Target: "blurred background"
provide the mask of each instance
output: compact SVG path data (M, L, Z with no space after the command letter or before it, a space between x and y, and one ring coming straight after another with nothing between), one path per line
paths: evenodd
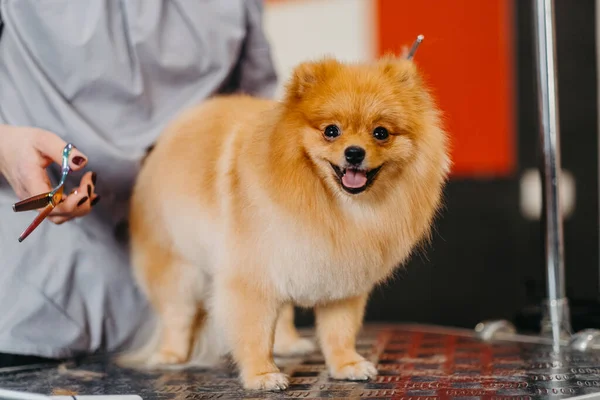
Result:
M426 37L415 57L445 114L446 125L452 139L453 175L446 191L446 208L437 222L433 243L423 252L417 254L397 278L374 293L366 315L367 320L429 323L472 328L481 320L501 318L512 320L522 329L537 329L537 307L546 295L543 227L540 217L542 205L539 165L537 106L534 55L532 1L522 0L265 0L265 22L282 85L296 62L329 54L348 60L369 60L389 51L400 53L403 46L410 46L419 33ZM600 326L599 288L597 67L596 0L556 0L557 56L562 168L561 197L563 201L566 277L575 330ZM298 318L300 324L312 322L311 313L301 313Z

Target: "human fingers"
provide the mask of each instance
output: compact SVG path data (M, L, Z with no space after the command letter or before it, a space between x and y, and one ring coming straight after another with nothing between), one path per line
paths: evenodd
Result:
M81 217L89 213L93 205L94 199L98 197L95 193L95 178L96 174L93 172L87 172L82 178L78 187L74 189L67 195L63 195L63 200L53 211L49 218L52 222L60 224L77 217Z
M67 144L62 138L55 134L41 129L36 129L33 138L33 144L36 149L49 163L54 162L60 165L62 164L62 160L63 150ZM87 157L74 146L69 156L69 167L74 171L81 170L87 163Z

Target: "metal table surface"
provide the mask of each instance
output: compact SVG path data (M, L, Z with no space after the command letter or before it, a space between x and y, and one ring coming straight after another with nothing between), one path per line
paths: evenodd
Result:
M449 399L453 398L508 399L566 398L600 392L600 352L585 353L566 350L556 355L549 346L527 343L505 342L485 343L476 338L472 331L447 328L413 325L367 325L361 334L358 346L359 352L377 364L379 375L372 381L359 383L336 381L329 378L320 353L277 361L291 377L291 386L286 392L278 393L245 391L240 388L234 369L227 365L211 370L196 369L143 372L119 368L107 357L95 357L65 364L0 370L0 388L57 395L64 394L138 394L144 399L182 399L293 398L316 399L322 398L403 399Z

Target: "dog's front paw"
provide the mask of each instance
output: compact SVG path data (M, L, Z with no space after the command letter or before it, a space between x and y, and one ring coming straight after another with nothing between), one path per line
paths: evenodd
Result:
M246 376L243 379L243 385L245 389L250 390L282 391L288 388L289 384L289 377L285 374L277 372L267 373L258 375Z
M339 368L330 368L330 373L333 378L339 380L362 381L372 379L376 376L378 372L374 365L370 362L365 360L361 360L348 364L344 365Z
M314 352L317 348L315 344L311 340L304 338L299 338L295 340L287 342L276 342L274 346L274 354L281 357L294 356L305 355Z

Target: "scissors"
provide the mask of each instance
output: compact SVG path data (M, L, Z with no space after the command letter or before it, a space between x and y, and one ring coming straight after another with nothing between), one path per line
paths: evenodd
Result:
M67 177L71 170L69 166L69 157L74 146L69 142L64 148L62 154L62 160L61 179L57 186L49 192L33 196L18 202L13 205L13 210L16 212L29 211L44 208L33 221L18 238L18 241L21 242L31 234L37 227L53 210L57 205L61 203L63 199L64 185Z

